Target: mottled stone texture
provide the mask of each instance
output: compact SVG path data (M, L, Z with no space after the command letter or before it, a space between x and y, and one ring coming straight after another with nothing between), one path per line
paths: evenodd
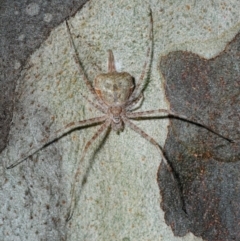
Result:
M48 38L51 31L68 17L75 14L87 0L64 1L60 0L29 1L25 0L17 1L5 0L0 2L0 153L4 149L8 142L8 137L13 113L18 108L19 104L14 106L14 102L18 102L19 95L15 91L16 83L21 74L30 67L27 63L31 54ZM32 166L28 169L29 166L15 174L15 169L10 172L6 171L2 156L1 155L0 176L1 189L0 196L1 203L0 234L0 240L65 240L66 236L66 224L62 217L62 212L59 207L65 203L59 202L58 196L65 198L63 189L60 185L62 177L58 162L48 162L52 164L52 169L48 169L49 172L42 172L40 179L37 173L41 168ZM52 198L46 202L41 199L40 189L51 192ZM19 181L13 182L6 188L9 183L11 178ZM31 175L35 183L29 184ZM24 224L28 224L26 230L23 228ZM35 193L34 186L38 189ZM29 188L25 187L28 182ZM24 205L20 206L23 200ZM35 110L39 109L35 105ZM44 213L40 214L41 209ZM9 179L8 172L11 176ZM50 218L45 218L49 215ZM50 185L54 182L56 184ZM37 185L40 184L41 188ZM36 216L35 211L38 213ZM41 180L41 182L36 181Z
M35 3L24 0L18 1L6 0L1 2L0 11L0 94L0 152L6 146L6 142L12 117L14 96L14 91L17 79L20 77L20 74L29 57L41 44L48 37L51 30L58 25L68 17L76 13L83 5L87 0L68 1L54 0L50 2L46 1L37 2Z
M228 45L225 50L213 59L207 60L193 53L181 51L172 52L160 59L159 68L165 78L165 91L172 110L192 118L198 122L203 123L218 133L236 142L232 143L206 129L192 123L177 119L171 119L168 136L165 146L166 155L172 166L175 177L174 182L162 163L158 173L158 182L163 199L161 205L165 212L165 220L177 236L183 236L189 231L205 240L216 241L240 240L240 178L239 174L240 168L240 150L239 146L240 126L240 113L239 109L240 103L240 33Z

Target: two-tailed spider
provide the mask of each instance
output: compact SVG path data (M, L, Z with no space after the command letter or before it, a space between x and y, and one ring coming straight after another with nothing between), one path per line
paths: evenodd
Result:
M87 96L82 93L80 93L88 102L102 113L102 116L97 117L80 121L71 122L64 127L54 133L52 138L45 139L38 145L32 148L24 157L19 159L9 166L8 169L12 168L19 164L31 156L51 143L61 138L76 129L98 124L100 127L87 143L86 143L81 155L80 161L76 170L72 187L72 196L70 210L68 217L68 221L70 219L73 213L75 205L75 188L78 181L81 167L81 163L86 153L93 142L105 131L110 128L117 132L123 131L125 127L129 127L155 146L158 149L162 159L170 171L171 168L163 153L162 147L151 137L131 121L131 119L159 117L175 117L198 125L220 136L225 139L230 140L215 132L205 125L204 124L200 124L195 121L177 113L166 109L161 109L145 111L134 111L139 108L139 104L143 99L143 91L146 85L148 73L150 70L150 66L153 56L153 22L152 13L150 9L150 32L149 34L150 42L139 80L134 84L133 78L128 72L117 72L115 65L114 56L112 50L109 50L108 65L108 72L97 75L93 85L86 76L83 68L80 62L76 48L69 27L67 20L66 23L66 27L68 34L73 55L79 71L86 85L93 96L93 100L90 100Z

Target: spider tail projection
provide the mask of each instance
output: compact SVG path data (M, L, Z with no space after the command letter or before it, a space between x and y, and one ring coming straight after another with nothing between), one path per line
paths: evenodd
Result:
M150 7L149 6L150 24L149 35L150 43L147 50L146 57L144 64L142 68L142 72L136 85L132 94L129 99L129 102L131 102L137 99L138 97L146 87L149 81L149 75L151 71L153 56L154 39L153 32L153 20L152 11Z
M112 50L108 50L109 55L108 62L108 72L111 73L116 72L115 62L114 57Z
M92 118L87 120L72 122L68 124L54 133L52 137L49 137L42 140L39 145L35 146L28 151L25 156L20 158L6 168L9 169L13 168L23 162L29 157L33 155L51 144L76 129L89 126L96 124L98 124L106 120L106 116L102 116L100 117Z
M110 119L106 119L106 120L100 127L86 144L82 152L80 160L78 162L77 167L78 165L77 170L75 174L73 183L71 191L71 200L70 209L67 216L66 220L67 222L72 218L76 204L76 183L79 183L79 176L81 172L81 164L89 148L94 141L105 131L109 128L111 124L111 120Z

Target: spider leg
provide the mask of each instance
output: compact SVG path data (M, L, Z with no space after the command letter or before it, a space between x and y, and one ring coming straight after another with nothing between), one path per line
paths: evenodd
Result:
M96 102L91 101L87 96L80 92L78 93L85 99L93 106L97 109L104 113L107 113L106 109L104 108Z
M142 92L141 94L140 92L140 95L134 100L130 102L132 103L127 103L126 106L126 111L133 111L135 109L139 108L139 106L140 106L142 102L144 97ZM136 107L137 103L138 105L140 102L140 105Z
M94 97L100 104L101 105L95 104L97 105L99 110L103 111L104 109L104 114L107 110L107 107L105 103L98 97L92 85L88 79L80 62L76 48L71 34L69 26L67 20L65 21L69 38L71 48L74 50L73 55L74 59L80 73L83 77L83 79L86 85Z
M151 137L145 132L140 128L130 121L127 117L123 117L123 120L126 125L127 126L129 127L133 130L138 133L144 138L146 139L156 147L159 151L161 156L164 163L167 167L170 172L172 172L172 169L164 155L162 147Z
M151 65L151 61L153 57L153 21L152 12L151 8L149 8L150 14L150 31L149 36L150 40L150 44L147 50L146 57L144 64L142 68L142 72L139 79L138 83L137 83L133 92L129 99L128 103L130 104L133 101L140 95L146 84L146 74L147 70L149 70Z
M10 169L18 165L24 161L29 157L48 146L50 144L56 141L64 136L70 132L78 128L83 127L84 127L100 123L106 120L106 116L101 116L103 117L99 117L81 121L72 122L66 125L62 128L55 132L54 132L52 136L45 138L42 140L41 140L39 145L35 146L28 151L25 156L20 158L13 163L9 166L8 165L7 169Z
M204 124L198 122L191 118L188 118L187 116L179 114L175 112L165 109L157 109L159 110L154 110L138 112L127 112L127 117L131 119L149 117L147 118L162 117L174 117L194 124L202 127L220 137L230 142L234 142L234 141L220 134L208 126ZM166 113L166 115L158 115L161 113Z
M97 131L86 144L81 155L80 161L78 161L78 167L74 177L74 180L71 191L72 196L71 201L70 210L67 217L66 221L69 221L71 218L73 214L76 204L76 198L75 191L76 183L80 182L79 181L79 175L81 172L81 164L89 148L94 141L98 137L107 129L108 129L111 123L111 120L107 119L106 120Z

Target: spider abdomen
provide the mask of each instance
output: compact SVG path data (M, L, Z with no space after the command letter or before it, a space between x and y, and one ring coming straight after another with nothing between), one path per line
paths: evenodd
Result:
M109 106L121 106L125 104L130 96L134 88L134 85L133 78L129 73L125 72L113 72L109 73L99 74L95 79L94 84L94 88L98 96Z

